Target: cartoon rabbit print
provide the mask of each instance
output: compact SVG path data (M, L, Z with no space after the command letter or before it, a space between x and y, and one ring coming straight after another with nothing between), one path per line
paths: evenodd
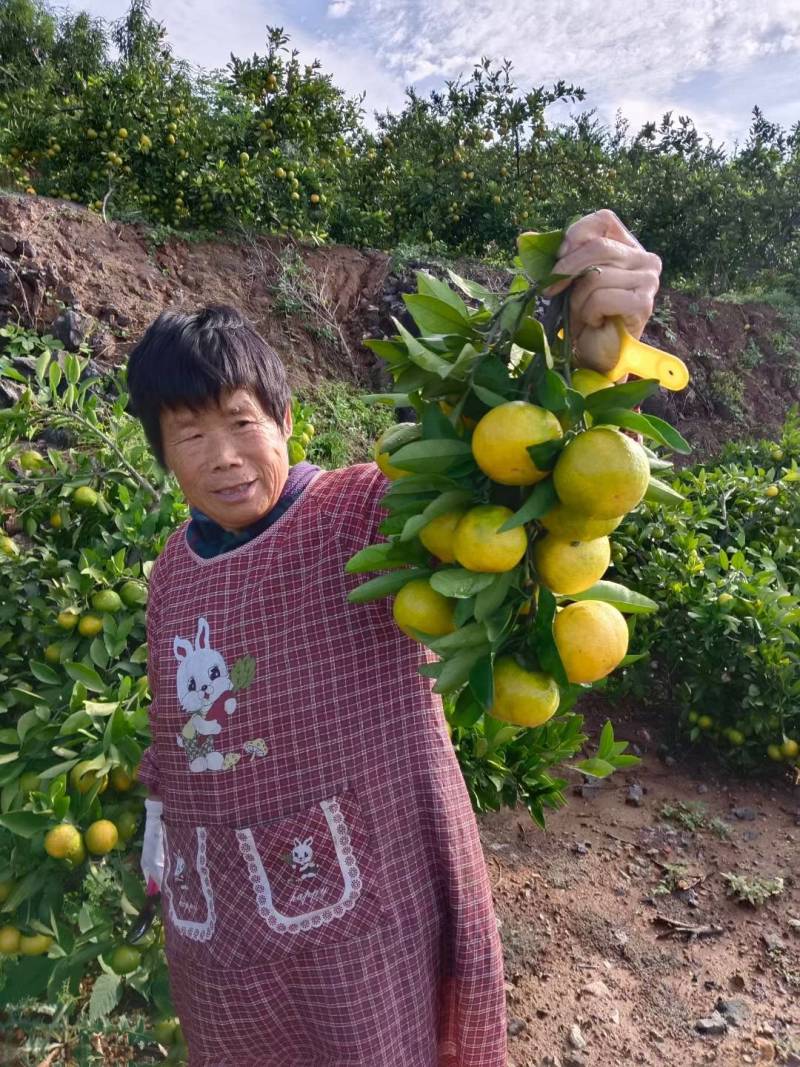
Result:
M215 748L214 737L221 734L223 719L236 710L236 700L232 695L233 687L227 666L222 655L211 647L209 625L205 618L199 618L194 645L191 640L178 636L174 638L173 648L177 663L177 696L183 710L189 717L180 734L176 735L178 746L184 749L192 772L219 771L224 770L224 755Z

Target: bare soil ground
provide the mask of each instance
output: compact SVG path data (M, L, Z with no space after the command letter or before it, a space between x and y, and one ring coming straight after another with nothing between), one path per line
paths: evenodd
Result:
M647 728L631 723L617 734L639 742L644 754L641 766L590 788L578 786L567 807L549 817L547 833L539 830L525 811L492 813L479 820L505 950L510 1042L509 1067L602 1067L621 1064L674 1065L800 1064L800 887L797 880L800 837L800 793L789 781L758 782L735 780L697 764L657 756ZM750 880L783 877L784 889L757 909L729 898L724 873L739 874Z

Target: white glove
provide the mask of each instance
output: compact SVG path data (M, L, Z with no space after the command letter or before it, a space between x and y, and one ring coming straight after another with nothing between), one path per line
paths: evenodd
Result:
M164 864L164 855L162 815L163 805L161 801L149 798L145 800L146 818L144 837L140 866L147 884L151 877L160 890L163 876Z

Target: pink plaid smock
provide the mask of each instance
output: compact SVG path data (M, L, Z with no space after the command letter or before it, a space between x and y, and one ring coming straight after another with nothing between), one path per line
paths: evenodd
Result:
M188 1042L190 1067L503 1067L506 1062L504 991L501 950L477 827L432 682L417 675L417 665L430 654L395 628L387 600L352 606L345 596L364 576L345 576L344 564L353 553L378 538L379 501L387 483L374 464L321 473L283 516L249 543L212 559L201 559L186 544L184 526L173 535L153 571L148 619L152 744L143 757L139 778L162 798L166 856L162 900L172 995Z

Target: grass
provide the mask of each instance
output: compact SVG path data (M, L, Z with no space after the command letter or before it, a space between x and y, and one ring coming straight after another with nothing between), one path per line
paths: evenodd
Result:
M384 406L366 404L358 390L342 382L322 382L318 385L297 391L297 398L312 408L316 433L307 450L307 460L329 469L335 469L372 459L372 444L382 431L394 422L394 411Z

